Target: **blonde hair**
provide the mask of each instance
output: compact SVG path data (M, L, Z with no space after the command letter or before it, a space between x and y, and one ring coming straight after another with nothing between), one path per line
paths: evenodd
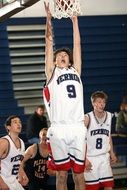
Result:
M42 128L39 133L39 138L41 135L41 133L46 132L47 132L48 128Z
M96 92L92 93L91 98L91 102L93 102L98 98L100 98L105 99L106 103L108 99L108 96L105 92L101 91L94 91Z

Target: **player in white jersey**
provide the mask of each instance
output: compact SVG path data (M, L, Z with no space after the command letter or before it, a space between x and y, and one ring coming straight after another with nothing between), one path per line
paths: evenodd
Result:
M80 78L81 68L81 53L80 36L77 16L75 16L71 19L73 26L73 60L71 51L67 48L62 48L53 53L53 39L52 35L51 14L49 7L49 2L47 5L45 2L45 9L47 14L47 18L46 27L47 27L46 34L46 56L45 65L47 81L47 84L43 92L44 96L44 100L46 105L50 120L51 126L48 130L48 144L51 149L52 154L48 164L52 170L54 166L57 171L56 182L56 190L67 190L67 176L68 170L72 169L75 185L75 190L84 190L84 174L85 150L86 144L85 140L86 136L86 128L84 125L84 119L83 96L83 92L82 83Z
M24 185L26 185L28 183L28 179L26 175L22 171L22 177L20 178L18 178L19 169L20 163L23 158L24 153L25 149L24 143L18 136L21 131L22 126L21 124L21 120L16 116L10 116L6 121L5 126L9 134L0 138L0 169L0 189L3 190L23 190L25 189L21 186Z
M102 91L95 91L91 96L91 100L93 108L93 111L85 115L85 125L86 125L88 129L87 134L87 159L91 162L92 166L92 170L90 171L85 171L84 176L85 174L86 186L86 190L98 190L102 187L106 190L111 190L114 185L113 175L111 167L111 163L115 163L117 159L113 151L113 146L111 136L111 127L112 115L110 112L104 111L108 97L107 94Z

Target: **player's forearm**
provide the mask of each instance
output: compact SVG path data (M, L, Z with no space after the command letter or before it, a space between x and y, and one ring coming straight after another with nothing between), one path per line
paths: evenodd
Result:
M47 15L46 24L46 34L45 32L46 39L46 43L50 43L48 42L53 43L53 39L52 28L51 18L48 16Z
M52 71L53 63L53 41L52 28L51 19L47 18L46 27L46 33L45 35L46 39L45 54L45 71L47 79L49 79Z
M80 44L80 31L79 30L78 19L76 15L73 19L72 17L73 29L73 40L74 44L77 43L75 44Z
M113 146L112 137L110 135L110 154L114 154Z
M81 73L81 62L82 64L81 59L81 46L80 33L78 24L78 20L77 16L75 16L72 18L73 28L73 54L74 66L76 70L77 70L80 75Z
M25 166L25 162L23 160L20 164L19 171L19 173L23 171Z

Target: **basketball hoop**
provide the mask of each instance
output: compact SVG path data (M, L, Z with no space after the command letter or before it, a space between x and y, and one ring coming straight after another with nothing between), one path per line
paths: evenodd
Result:
M62 17L66 18L68 17L72 17L74 15L81 15L81 9L80 5L79 0L54 0L54 12L53 17L56 18L61 19Z

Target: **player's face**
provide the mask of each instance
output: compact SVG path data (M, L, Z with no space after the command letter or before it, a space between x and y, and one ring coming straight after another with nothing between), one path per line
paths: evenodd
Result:
M44 114L44 109L40 108L37 109L37 114L41 116Z
M45 145L47 141L47 130L43 130L42 132L41 130L39 137L40 135L40 139Z
M65 68L69 66L69 56L66 52L62 51L63 52L59 52L56 56L56 65L61 68Z
M106 103L105 99L100 98L96 98L94 102L93 101L93 105L94 111L101 112L103 112L105 108L106 104Z
M11 120L11 126L9 126L9 130L10 132L14 132L19 134L21 131L22 127L21 120L19 118L15 118Z

